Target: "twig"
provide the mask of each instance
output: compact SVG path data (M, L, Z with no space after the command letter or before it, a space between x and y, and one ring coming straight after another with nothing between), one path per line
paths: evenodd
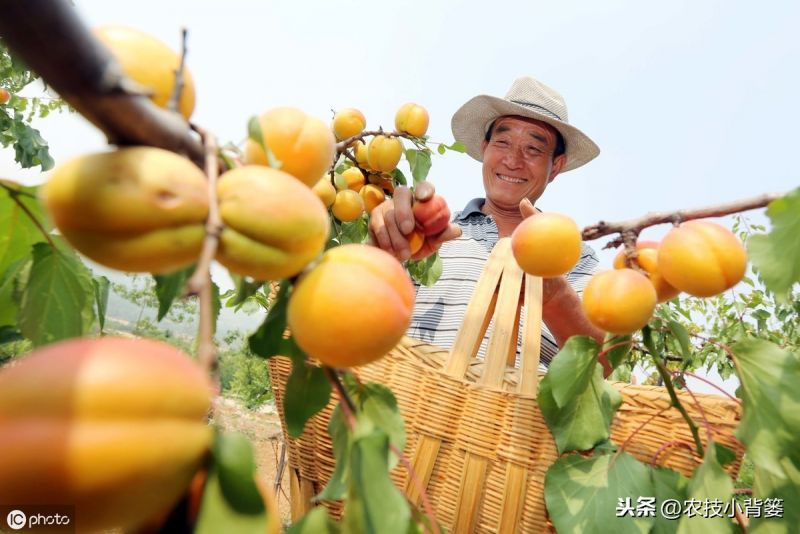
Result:
M692 434L699 456L704 458L704 448L700 439L697 425L692 419L680 401L677 396L668 370L665 365L654 356L653 360L668 392L673 405L681 414L686 421Z
M416 137L406 133L394 131L390 132L384 132L382 128L378 130L364 131L356 135L341 141L336 144L337 154L345 153L349 146L356 141L362 141L367 137L372 136L383 135L389 137L400 137L408 139L413 142L417 139Z
M692 445L684 441L679 440L675 440L666 443L661 446L656 452L653 456L651 460L651 465L656 465L659 457L664 451L672 447L678 446L686 449L691 452L695 451Z
M277 494L281 489L283 474L285 469L286 461L286 441L281 439L281 446L280 459L277 465L275 481L274 480L273 492Z
M585 227L582 232L583 240L593 240L605 236L617 233L622 235L606 244L604 248L615 248L624 243L626 235L637 235L645 228L659 224L669 223L676 224L685 221L710 217L717 217L764 207L776 199L781 198L785 194L769 193L748 199L690 210L680 210L673 212L659 212L651 213L639 218L620 222L609 222L601 221L596 224Z
M684 379L684 388L689 394L692 398L700 414L706 429L707 434L707 438L709 441L713 439L713 431L704 409L692 391L686 385Z
M0 181L0 186L6 190L11 198L27 216L33 223L45 238L50 245L52 247L57 250L56 246L50 235L38 219L18 197L28 195L23 191L19 191Z
M192 295L198 295L200 315L198 338L198 358L201 365L209 374L216 375L217 359L217 352L214 344L213 311L211 288L210 264L216 253L222 222L219 212L216 191L219 166L216 151L216 142L213 136L199 128L195 127L204 142L209 205L209 214L206 223L206 232L200 257L197 267L187 283L187 294Z
M179 103L182 92L184 88L184 74L185 60L187 52L187 28L182 28L181 33L182 31L181 49L180 60L178 68L175 72L175 79L173 91L168 102L168 109L179 113Z
M619 447L617 451L611 461L609 465L613 465L617 458L624 450L627 445L636 435L640 431L655 418L661 415L671 407L665 407L653 415L638 426L626 439Z
M694 373L686 371L674 371L672 375L685 375L698 380L707 384L713 387L719 391L738 404L741 404L741 400L735 397L722 388L718 385Z

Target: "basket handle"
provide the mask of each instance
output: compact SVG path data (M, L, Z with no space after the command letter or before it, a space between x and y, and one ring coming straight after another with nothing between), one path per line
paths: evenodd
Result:
M540 353L542 284L540 278L524 274L514 258L511 249L510 238L501 238L497 243L490 254L470 300L448 360L444 368L445 373L458 378L463 378L472 359L476 356L490 321L494 317L494 323L487 350L484 370L479 383L496 387L502 386L506 364L516 353L520 308L520 295L524 278L526 287L523 305L526 309L526 320L523 326L523 345L521 363L522 376L518 388L520 392L535 394L538 384L538 368Z

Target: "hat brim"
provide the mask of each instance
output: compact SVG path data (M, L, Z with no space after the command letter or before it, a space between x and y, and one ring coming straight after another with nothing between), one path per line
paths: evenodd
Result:
M560 172L565 172L579 167L595 158L600 152L599 147L585 134L573 126L530 108L491 95L478 95L467 102L452 116L451 127L455 139L465 145L467 154L477 160L482 162L482 143L490 125L500 116L520 116L539 120L552 126L562 135L565 145L566 163Z

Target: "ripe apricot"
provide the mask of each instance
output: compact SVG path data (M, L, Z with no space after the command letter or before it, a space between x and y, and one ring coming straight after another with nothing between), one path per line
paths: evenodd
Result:
M406 236L408 241L409 247L410 252L412 256L422 249L425 242L425 236L420 231L415 229L410 235Z
M536 276L545 277L555 277L563 275L570 271L580 259L582 247L582 239L580 230L574 220L564 215L555 213L539 213L524 220L514 231L511 238L512 251L517 262L526 273Z
M366 170L370 170L368 159L368 146L361 141L357 141L354 146L353 151L353 155L356 160L359 167Z
M442 196L436 194L425 201L416 201L412 209L417 228L421 231L423 235L434 235L438 234L448 227L450 216L450 211L445 200Z
M205 421L210 404L210 385L204 373L189 357L165 343L153 340L106 337L98 339L76 339L57 343L38 349L0 372L0 502L50 505L68 503L75 506L74 526L78 532L117 529L132 531L151 517L172 506L185 491L201 465L214 435Z
M341 141L360 134L366 126L366 118L362 112L353 108L346 108L336 112L333 120L332 129L337 140Z
M427 131L429 123L429 115L425 108L414 103L407 103L402 106L396 114L395 121L395 126L397 131L406 133L418 137L424 136Z
M124 271L164 273L189 265L199 256L205 234L204 223L208 213L207 181L202 171L187 159L165 150L149 147L132 147L74 158L58 166L41 190L43 202L57 228L73 247L91 259L108 267Z
M743 277L746 269L747 257L746 252L741 242L732 232L720 225L709 221L697 220L685 222L673 229L664 237L659 248L658 265L665 279L672 285L680 290L698 297L706 297L718 294L736 285Z
M333 133L321 120L307 115L299 109L287 107L279 107L266 112L259 117L259 122L263 141L273 155L280 163L280 170L289 173L310 187L314 185L322 174L327 171L332 164L335 152L335 141ZM249 137L245 146L244 160L246 164L264 165L269 167L269 161L262 145Z
M0 87L0 105L6 104L10 99L11 95L7 89Z
M288 325L298 345L311 356L328 365L335 367L348 367L366 364L384 356L403 336L410 322L414 299L414 288L402 265L389 254L375 247L356 244L350 244L330 249L324 254L320 263L304 276L294 288L288 304Z
M324 204L326 208L329 208L334 202L336 195L336 189L331 182L329 177L327 174L317 182L312 189L312 190Z
M371 184L363 186L359 193L364 203L365 211L369 214L371 211L385 200L385 195L383 190L379 187Z
M333 215L339 220L345 222L350 222L356 220L364 211L364 203L362 197L356 192L348 188L337 193L332 209Z
M343 171L340 176L343 178L337 183L337 189L341 190L346 189L350 189L358 192L365 185L366 179L362 170L356 167L349 167Z
M174 91L176 72L180 64L180 56L168 46L147 33L121 26L103 26L95 29L94 33L102 43L106 45L120 64L125 74L143 87L152 91L151 100L159 107L166 108ZM195 106L195 91L193 79L188 67L184 64L182 76L183 86L178 105L179 112L187 119L191 116Z
M645 326L652 315L657 301L656 290L646 276L630 268L624 268L599 273L593 276L584 289L582 302L583 308L590 322L597 327L614 334L629 334Z
M216 258L233 272L260 280L276 280L292 276L298 273L321 252L328 237L329 223L328 213L322 202L313 191L285 172L261 166L245 166L225 172L220 178L217 189L221 216L225 226L221 234Z
M403 147L400 139L393 137L389 137L382 135L376 135L370 142L368 146L368 163L371 169L381 172L390 172L396 168L402 155Z
M665 280L658 267L657 257L658 255L658 243L654 241L639 241L636 243L637 257L634 261L646 272L657 293L658 302L663 302L671 299L678 295L680 291L672 286ZM625 250L621 250L614 258L613 265L615 269L620 269L628 267L625 262L626 258Z

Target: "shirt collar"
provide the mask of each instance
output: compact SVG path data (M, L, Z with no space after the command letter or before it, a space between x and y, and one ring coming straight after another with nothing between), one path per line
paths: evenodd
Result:
M468 202L464 209L456 214L455 220L466 220L470 216L474 214L478 214L485 215L481 210L485 202L485 198L474 198Z

